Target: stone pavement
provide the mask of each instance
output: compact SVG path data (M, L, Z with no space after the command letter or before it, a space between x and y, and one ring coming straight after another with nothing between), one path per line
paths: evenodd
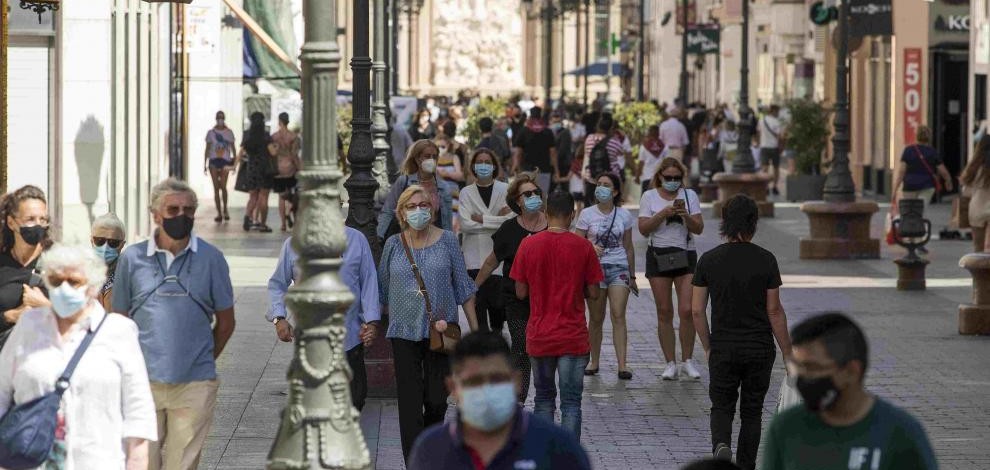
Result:
M902 252L884 247L882 260L852 261L799 261L798 238L807 234L807 220L795 205L777 204L777 218L761 220L756 242L776 253L784 276L783 299L790 324L823 310L842 310L854 316L864 327L870 339L872 363L867 377L869 388L919 417L926 427L943 469L990 469L990 456L983 450L990 435L990 415L982 412L990 389L990 367L985 366L990 350L989 339L956 334L957 305L970 299L969 277L956 263L971 245L963 241L934 241L930 246L929 291L902 293L893 288L896 268L891 260ZM673 469L709 453L707 371L701 381L661 382L654 300L640 274L642 295L631 299L628 313L630 366L636 376L629 382L619 381L607 322L600 375L586 380L582 439L596 469ZM237 330L218 364L221 381L217 413L200 469L262 469L285 397L284 375L292 352L291 345L277 342L270 325L264 321L265 287L284 234L245 234L233 222L216 229L212 210L204 208L197 222L198 233L223 248L231 263L237 298ZM370 399L362 415L362 426L377 469L402 469L395 401ZM706 232L698 243L703 251L717 243L717 223L706 209ZM774 410L783 369L779 362L765 406L767 420ZM948 223L948 204L933 206L931 217L937 229ZM637 262L642 272L644 240L636 234ZM883 217L874 217L874 236L882 234ZM699 345L695 355L705 361Z

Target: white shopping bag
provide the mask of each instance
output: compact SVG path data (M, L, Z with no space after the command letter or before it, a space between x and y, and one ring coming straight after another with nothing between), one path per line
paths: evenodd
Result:
M777 411L778 413L793 406L802 404L802 400L799 393L791 382L792 381L786 376L782 381L778 401Z

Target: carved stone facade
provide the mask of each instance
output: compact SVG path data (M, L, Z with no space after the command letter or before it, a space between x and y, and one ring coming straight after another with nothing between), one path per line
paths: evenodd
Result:
M522 61L522 19L519 0L435 0L433 10L434 17L431 27L432 84L441 87L459 87L498 88L513 89L523 86Z

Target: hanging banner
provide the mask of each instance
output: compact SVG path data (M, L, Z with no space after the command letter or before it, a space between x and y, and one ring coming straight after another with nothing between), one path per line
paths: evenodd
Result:
M922 124L921 98L922 86L922 65L923 57L921 48L904 48L904 72L903 77L904 99L904 135L905 143L915 143L917 128Z
M687 40L687 53L700 55L707 54L716 54L719 52L720 38L720 27L716 24L706 24L702 25L689 26Z
M893 15L892 0L850 0L849 6L850 28L850 37L874 36L893 36Z

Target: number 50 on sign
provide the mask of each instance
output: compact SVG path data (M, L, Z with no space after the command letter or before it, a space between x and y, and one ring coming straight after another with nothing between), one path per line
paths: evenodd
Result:
M922 68L922 50L918 48L905 48L904 53L904 135L905 143L914 143L916 138L916 132L921 123L921 112Z

